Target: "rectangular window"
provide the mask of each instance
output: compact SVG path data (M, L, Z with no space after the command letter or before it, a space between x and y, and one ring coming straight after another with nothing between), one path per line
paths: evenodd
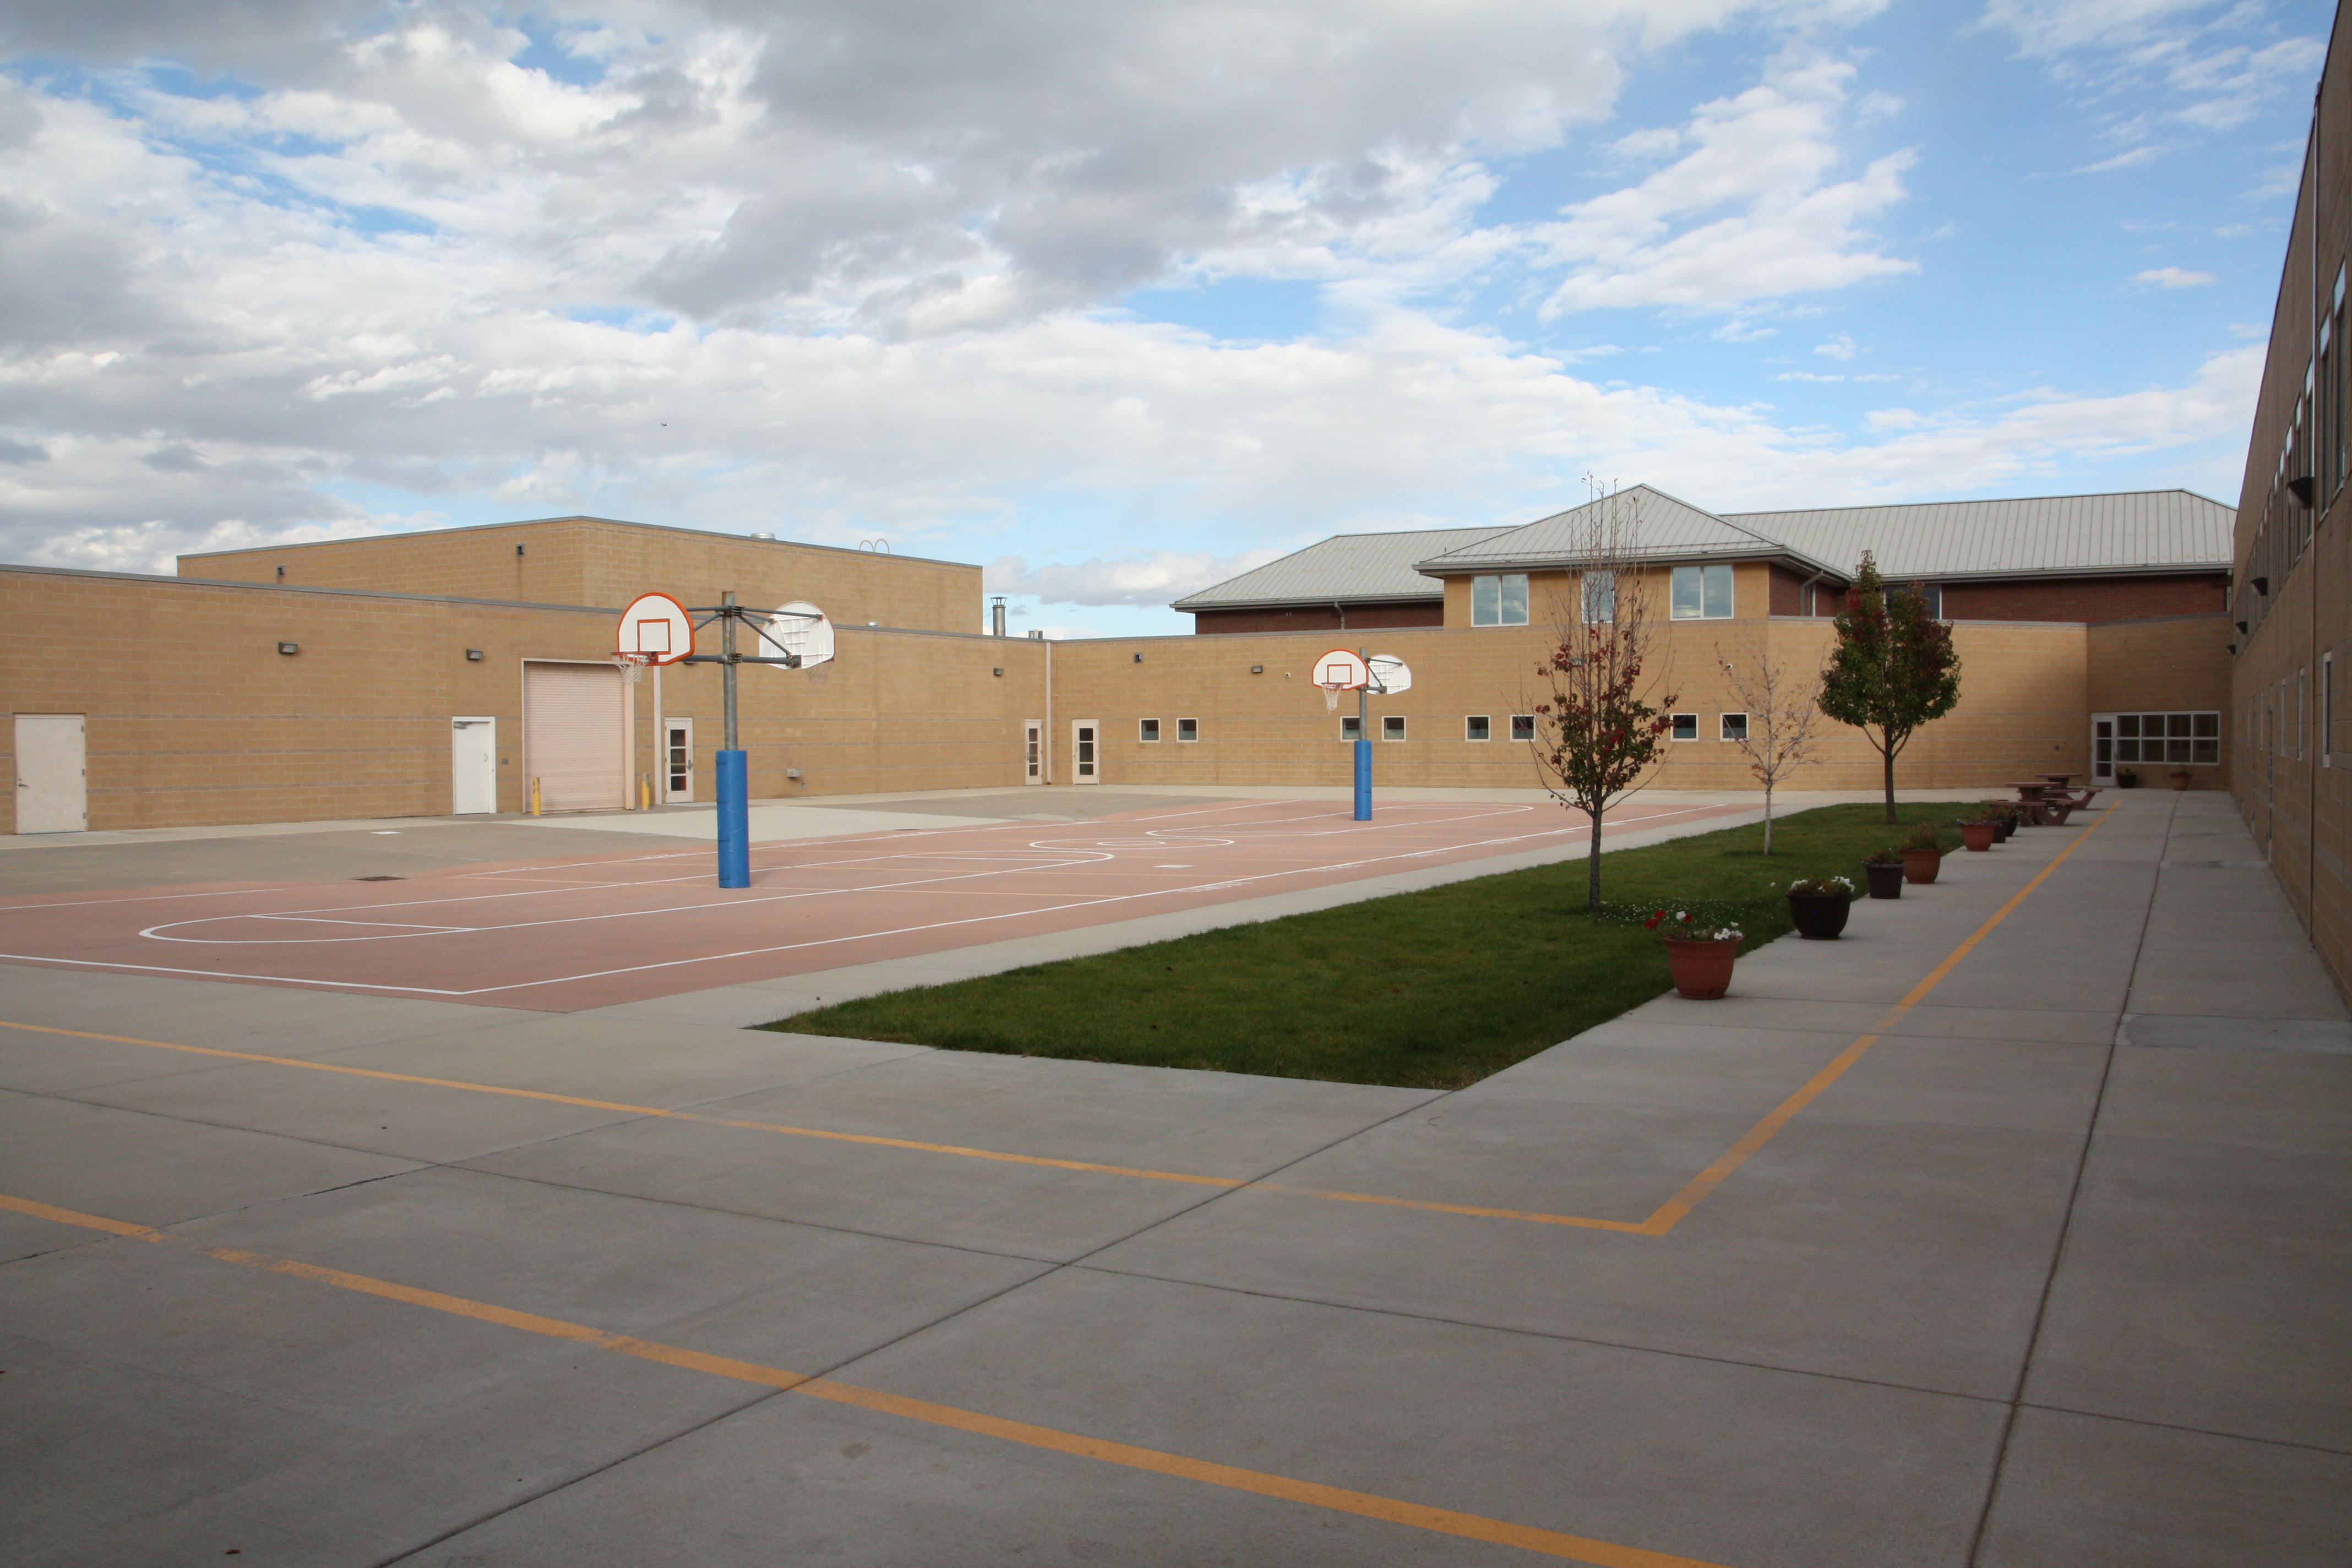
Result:
M1581 577L1581 615L1584 624L1613 623L1616 583L1614 573L1588 573Z
M2219 763L2220 712L2212 710L2161 713L2119 714L2116 721L2115 760L2119 763L2179 765L2215 765Z
M1733 616L1733 568L1728 564L1675 567L1672 577L1671 613L1672 619L1729 618Z
M1743 712L1727 712L1719 715L1719 737L1723 742L1746 742L1748 735L1748 715Z
M1351 742L1361 739L1360 718L1352 715L1341 717L1339 737L1343 742Z
M1466 716L1465 722L1465 741L1482 742L1491 741L1491 721L1490 716Z
M1403 742L1406 738L1406 721L1403 716L1389 715L1381 719L1381 737L1384 742Z
M1535 738L1535 716L1530 714L1511 715L1510 721L1510 740L1517 742L1532 742Z
M1942 619L1941 591L1940 584L1902 584L1890 587L1889 595L1917 596L1923 603L1927 619Z
M1157 743L1160 739L1160 721L1157 719L1143 719L1139 721L1139 742L1148 743Z
M1179 743L1196 742L1199 739L1199 721L1195 718L1180 718L1176 721L1176 739Z
M1696 741L1698 731L1697 716L1694 713L1675 713L1671 716L1671 738L1675 741Z
M1507 574L1473 577L1473 626L1526 626L1528 622L1528 593L1527 574Z

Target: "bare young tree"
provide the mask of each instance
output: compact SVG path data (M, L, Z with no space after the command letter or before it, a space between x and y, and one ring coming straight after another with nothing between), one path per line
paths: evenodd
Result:
M1588 475L1592 499L1575 520L1580 531L1570 545L1570 589L1555 605L1556 647L1537 670L1550 696L1535 706L1534 760L1552 797L1590 818L1588 909L1600 909L1603 817L1610 806L1640 788L1659 759L1662 741L1671 726L1672 693L1645 700L1659 678L1646 673L1657 632L1648 612L1651 596L1641 567L1639 492L1605 491Z
M1733 741L1763 786L1765 801L1763 854L1771 854L1773 794L1777 785L1796 769L1822 762L1816 751L1824 739L1823 718L1818 704L1819 678L1811 669L1796 670L1773 660L1759 638L1750 637L1736 647L1729 658L1718 643L1716 651L1727 688L1745 711L1741 730L1726 737Z

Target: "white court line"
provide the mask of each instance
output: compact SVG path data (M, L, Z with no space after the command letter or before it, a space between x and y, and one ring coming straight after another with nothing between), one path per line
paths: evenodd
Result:
M219 979L247 980L346 990L368 990L446 997L468 997L700 963L719 962L1036 916L1080 909L1242 886L1257 881L1343 870L1397 860L1423 858L1475 848L1587 833L1588 824L1469 844L1436 847L1305 869L1292 869L1206 884L1078 900L1064 904L816 940L591 972L536 981L465 990L327 980L1 953L0 961L15 961ZM1661 813L1648 821L1723 808L1709 805Z

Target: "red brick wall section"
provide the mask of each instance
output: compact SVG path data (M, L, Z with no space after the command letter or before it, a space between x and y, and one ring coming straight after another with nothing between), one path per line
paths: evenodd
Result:
M2226 607L2226 576L2215 575L2167 575L1948 584L1942 588L1942 611L1946 619L2021 620L2095 623L2218 614Z
M1343 626L1337 606L1272 607L1195 612L1195 634L1248 634L1328 629L1338 631ZM1373 628L1441 626L1444 617L1443 600L1346 606L1344 628L1350 630Z

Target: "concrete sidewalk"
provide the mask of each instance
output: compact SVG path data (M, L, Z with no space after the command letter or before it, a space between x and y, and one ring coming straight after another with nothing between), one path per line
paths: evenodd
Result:
M656 1019L576 1016L0 967L0 1439L1 1561L28 1563L512 1564L1463 1563L1567 1560L1641 1568L2156 1568L2352 1561L2351 1025L2223 796L2162 792L1947 863L1941 881L1856 910L1839 942L1780 942L1742 958L1730 998L1655 1001L1455 1095L950 1053Z

